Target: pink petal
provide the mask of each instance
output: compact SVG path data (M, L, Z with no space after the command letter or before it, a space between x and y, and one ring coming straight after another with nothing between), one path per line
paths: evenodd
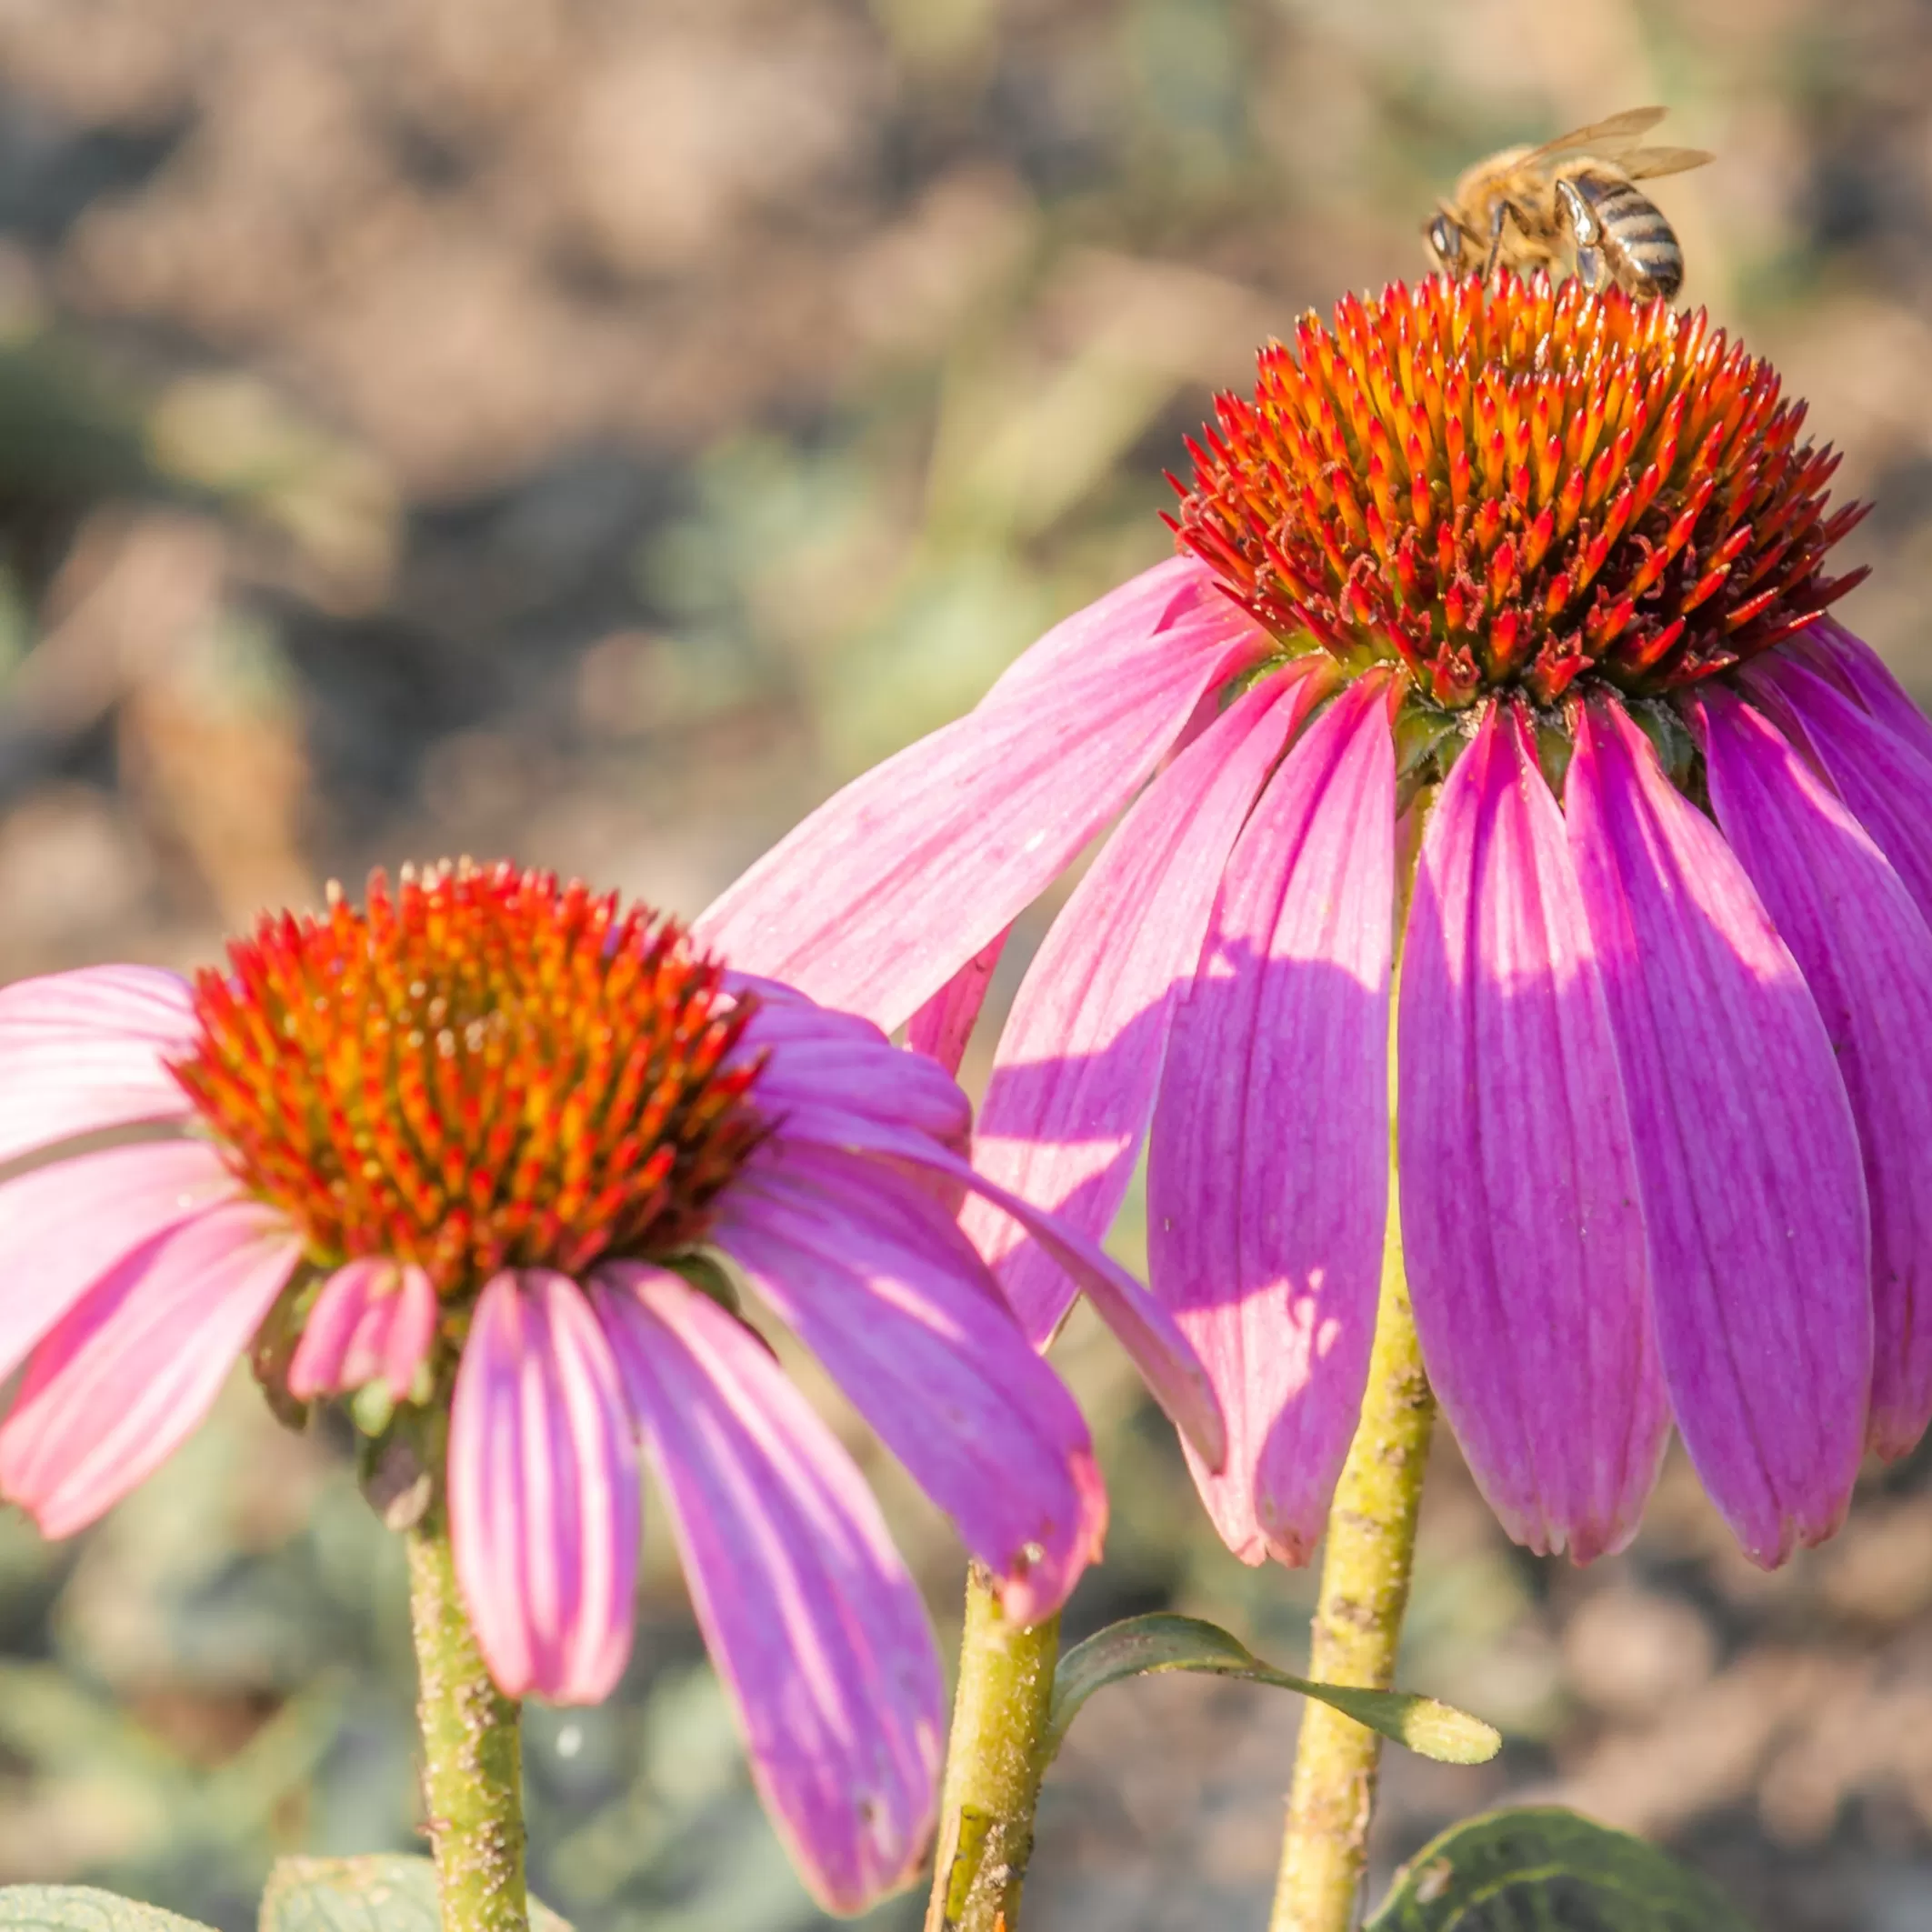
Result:
M0 1434L0 1492L27 1509L48 1537L66 1537L96 1518L160 1465L200 1423L300 1258L300 1243L274 1212L251 1200L219 1202L168 1227L119 1261L51 1330L28 1362L20 1395Z
M499 1273L483 1288L460 1363L451 1411L446 1465L450 1531L459 1586L490 1673L506 1694L568 1704L598 1702L614 1689L629 1654L642 1496L634 1427L610 1340L578 1284L548 1269Z
M1169 628L1150 632L1140 603L1117 620L1094 624L1078 651L1042 640L1057 670L994 692L976 711L925 738L848 785L759 861L695 924L696 938L742 969L789 982L827 1006L862 1013L889 1031L905 1023L1056 876L1143 782L1201 696L1256 655L1258 627L1230 622L1226 606L1188 614Z
M1060 622L1026 650L997 679L982 703L1036 703L1056 683L1082 674L1096 654L1117 653L1124 669L1146 656L1150 643L1182 625L1208 624L1228 639L1246 638L1256 660L1271 648L1257 622L1226 597L1211 569L1189 555L1176 555L1160 561Z
M1011 929L1007 927L958 969L950 980L911 1016L907 1028L907 1045L916 1052L932 1058L950 1075L956 1075Z
M1137 1281L1086 1236L979 1174L963 1158L923 1136L831 1109L800 1107L788 1115L772 1151L776 1155L788 1144L810 1144L878 1156L986 1198L1019 1223L1076 1282L1136 1365L1150 1392L1208 1466L1217 1467L1225 1452L1225 1435L1217 1398L1192 1347L1171 1316Z
M1932 758L1932 724L1872 646L1827 616L1817 622L1800 639L1803 653L1814 654L1835 672L1868 713L1916 747L1924 757Z
M756 1337L713 1302L667 1273L633 1268L621 1293L601 1286L595 1291L672 1517L699 1623L740 1719L758 1790L813 1895L832 1911L853 1914L910 1880L922 1865L936 1814L943 1687L932 1637L918 1594L891 1543L872 1496L841 1447Z
M1601 972L1635 1136L1651 1253L1657 1336L1680 1430L1704 1483L1752 1559L1769 1567L1832 1532L1846 1510L1864 1440L1872 1370L1868 1218L1856 1129L1827 1035L1803 978L1718 830L1671 787L1646 736L1618 706L1599 704L1582 715L1566 789L1569 839Z
M1834 685L1800 663L1782 661L1756 667L1747 685L1753 696L1773 699L1772 714L1803 739L1856 819L1891 864L1927 922L1932 922L1932 764L1911 741L1844 696Z
M774 1125L774 1144L809 1143L883 1156L919 1170L923 1183L954 1206L968 1189L986 1195L1022 1224L1078 1283L1142 1371L1153 1393L1212 1464L1220 1458L1221 1425L1217 1404L1188 1345L1170 1317L1136 1280L1088 1240L975 1172L958 1151L965 1145L971 1111L953 1079L925 1056L893 1050L872 1023L817 1006L784 984L733 974L730 986L764 1002L746 1030L745 1050L767 1054L756 1093Z
M973 1247L936 1200L893 1170L864 1157L792 1146L735 1189L712 1236L817 1358L927 1495L953 1518L967 1548L1002 1580L1002 1601L1015 1621L1034 1624L1059 1608L1087 1563L1098 1557L1106 1505L1083 1417L1056 1376L1029 1346Z
M1447 779L1427 826L1404 948L1400 998L1397 1108L1402 1228L1414 1309L1429 1375L1481 1489L1513 1537L1542 1554L1568 1549L1579 1562L1622 1547L1635 1532L1667 1439L1669 1417L1650 1316L1648 1269L1637 1165L1610 1024L1561 813L1543 779L1523 717L1513 706L1491 710Z
M404 1401L434 1342L437 1304L434 1287L425 1271L382 1256L350 1261L329 1276L308 1315L286 1377L289 1393L303 1401L358 1388L380 1377L385 1380L395 1399Z
M764 1058L753 1094L757 1106L779 1124L799 1108L833 1108L929 1136L947 1145L964 1148L971 1130L972 1106L948 1070L924 1054L909 1054L893 1046L881 1029L856 1016L819 1007L800 996L784 1002L767 999L752 1016L740 1040L740 1053Z
M1366 677L1342 695L1303 735L1242 832L1221 883L1197 976L1177 1006L1152 1134L1148 1167L1150 1270L1154 1286L1205 1362L1227 1417L1229 1453L1218 1477L1190 1455L1197 1486L1224 1540L1245 1561L1304 1562L1316 1537L1355 1426L1373 1331L1386 1216L1388 1155L1387 1051L1396 775L1384 680Z
M1219 1470L1227 1454L1226 1425L1217 1394L1195 1349L1170 1310L1089 1237L982 1175L965 1169L959 1176L969 1189L1015 1220L1053 1262L1067 1273L1136 1366L1150 1394L1178 1429L1192 1457L1207 1468Z
M146 1142L99 1151L45 1166L0 1186L0 1375L4 1378L96 1282L155 1237L238 1191L213 1149L201 1141Z
M1175 997L1196 970L1217 883L1236 835L1270 769L1329 681L1300 669L1264 681L1234 703L1137 800L1059 916L1028 971L1001 1037L974 1142L975 1163L984 1174L1096 1240L1105 1236L1124 1198L1154 1105ZM1018 1231L1008 1217L976 1203L968 1206L963 1223L997 1269L1009 1298L1037 1346L1053 1336L1073 1298L1072 1284L1036 1243L1011 1244Z
M71 1136L148 1121L185 1118L192 1110L186 1096L163 1062L186 1050L195 1036L190 990L177 975L143 966L110 965L28 979L0 988L0 1162Z
M1713 686L1691 714L1706 746L1709 793L1720 826L1801 968L1821 1013L1859 1130L1872 1225L1872 1288L1877 1335L1870 1446L1888 1457L1907 1452L1932 1421L1932 934L1894 871L1847 811L1760 715Z

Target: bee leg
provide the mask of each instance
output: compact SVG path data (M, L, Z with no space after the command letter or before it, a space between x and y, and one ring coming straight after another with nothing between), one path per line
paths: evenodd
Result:
M1561 225L1567 229L1574 251L1576 277L1593 292L1600 292L1610 285L1611 274L1602 224L1588 203L1569 180L1557 180L1554 188Z
M1498 265L1505 222L1515 211L1507 198L1499 197L1493 205L1490 215L1488 247L1483 272L1484 279L1487 284L1493 279Z
M1500 255L1507 224L1513 219L1520 235L1527 236L1532 233L1529 224L1516 204L1505 198L1495 203L1491 214L1488 248L1484 269L1485 282L1492 281L1500 265Z

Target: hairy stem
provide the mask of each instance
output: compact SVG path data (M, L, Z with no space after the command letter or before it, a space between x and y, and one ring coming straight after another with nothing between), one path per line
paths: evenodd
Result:
M443 1932L528 1932L520 1754L520 1708L493 1683L461 1603L445 1520L438 1505L407 1535L413 1627L419 1675L418 1715L425 1752L424 1785L427 1827L435 1855Z
M925 1932L1015 1932L1026 1866L1033 1847L1034 1817L1046 1766L1044 1748L1058 1645L1058 1616L1029 1627L1011 1624L1001 1611L990 1577L976 1564L969 1576L959 1674L943 1802L935 1878Z
M1338 1685L1388 1688L1394 1681L1400 1633L1409 1595L1418 1512L1436 1410L1413 1318L1403 1257L1394 1132L1394 999L1391 1003L1391 1149L1389 1200L1376 1333L1359 1422L1329 1512L1319 1595L1311 1634L1310 1677ZM1381 1737L1330 1707L1312 1701L1304 1705L1270 1932L1346 1932L1355 1921L1378 1771ZM1427 806L1425 796L1408 817L1396 924L1398 955Z
M1326 1683L1386 1688L1393 1685L1399 1636L1409 1591L1416 1521L1436 1406L1422 1365L1403 1273L1397 1214L1392 1202L1376 1334L1361 1419L1330 1510L1319 1598L1313 1627L1309 1676ZM1381 1738L1326 1705L1305 1703L1271 1932L1345 1932L1352 1925L1375 1794Z

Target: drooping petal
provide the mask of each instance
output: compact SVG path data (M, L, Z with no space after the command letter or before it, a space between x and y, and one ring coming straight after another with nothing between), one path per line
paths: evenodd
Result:
M1044 1210L963 1165L959 1175L968 1190L1011 1217L1054 1263L1066 1271L1135 1365L1150 1394L1177 1428L1191 1455L1208 1469L1219 1470L1227 1454L1226 1425L1218 1396L1196 1352L1170 1311L1152 1293L1092 1240Z
M1828 616L1819 620L1803 636L1801 649L1817 654L1837 674L1872 716L1914 746L1924 757L1932 758L1932 724L1872 646Z
M137 966L109 966L54 974L0 987L0 1162L71 1136L144 1122L185 1118L191 1111L189 1100L163 1062L189 1046L195 1032L189 987L177 975Z
M955 1209L969 1191L986 1195L1018 1221L1078 1284L1138 1366L1162 1406L1212 1464L1220 1458L1221 1425L1217 1404L1192 1350L1174 1323L1143 1286L1088 1239L980 1174L963 1157L971 1108L955 1082L929 1057L892 1048L872 1023L816 1004L781 983L733 974L728 983L762 1001L745 1032L745 1050L766 1056L756 1094L774 1121L775 1143L806 1143L872 1155L907 1166Z
M536 1694L560 1704L598 1702L615 1687L628 1657L641 1510L639 1472L634 1426L610 1341L579 1285L548 1269L526 1269L493 1276L479 1298L458 1372L451 1409L447 1458L450 1530L457 1578L484 1656L498 1686L512 1697Z
M1202 696L1256 655L1258 626L1231 618L1225 600L1149 633L1140 601L1118 620L1095 625L1082 649L1055 647L1056 675L1026 678L855 780L781 841L695 923L695 936L744 970L786 980L829 1006L862 1013L890 1032L906 1022L1055 878L1142 783Z
M1932 1418L1932 934L1892 867L1844 807L1762 716L1715 686L1692 713L1705 745L1709 791L1717 821L1804 975L1820 1011L1858 1127L1872 1225L1872 1289L1877 1330L1870 1446L1886 1457L1901 1456L1916 1443Z
M1621 1547L1636 1531L1670 1424L1651 1322L1646 1236L1635 1149L1610 1023L1562 817L1515 706L1493 707L1445 783L1426 829L1404 945L1399 1007L1397 1127L1403 1238L1414 1311L1429 1375L1481 1490L1513 1537L1541 1554L1568 1549L1579 1562Z
M801 997L779 1003L766 996L748 1021L740 1042L740 1053L763 1059L755 1091L759 1108L781 1123L799 1108L833 1108L929 1136L951 1146L964 1147L972 1126L972 1106L948 1070L929 1056L896 1049L882 1030L856 1016L822 1008Z
M1057 1376L1027 1344L977 1255L940 1205L906 1177L863 1157L793 1145L739 1182L711 1236L812 1352L932 1500L953 1518L967 1548L1000 1578L1003 1605L1016 1622L1033 1624L1056 1610L1101 1546L1106 1507L1083 1416Z
M93 1521L146 1477L197 1426L297 1263L301 1244L274 1212L252 1201L228 1200L179 1221L121 1259L51 1330L28 1362L19 1396L0 1433L0 1492L26 1509L49 1537L65 1537Z
M926 1136L834 1109L799 1107L786 1116L780 1143L810 1144L881 1156L964 1193L977 1193L1014 1218L1073 1279L1137 1367L1150 1392L1208 1467L1218 1468L1226 1446L1218 1400L1195 1352L1171 1315L1144 1286L1086 1236L976 1171L967 1161Z
M913 1050L932 1059L950 1075L956 1075L1010 931L1007 926L959 969L946 985L914 1014L907 1025L907 1044Z
M981 1172L1096 1240L1105 1236L1124 1198L1154 1105L1175 996L1195 971L1220 874L1254 799L1294 731L1330 684L1311 667L1262 682L1234 703L1135 803L1055 923L1025 979L1001 1037L974 1139L974 1159ZM1042 1346L1063 1320L1075 1293L1063 1270L1033 1241L1010 1246L1021 1233L1009 1217L976 1202L967 1206L963 1223L989 1259L1033 1340Z
M436 1295L428 1275L420 1267L374 1257L350 1261L329 1276L309 1312L286 1376L289 1394L304 1401L356 1388L381 1376L397 1401L405 1399L433 1343L436 1314Z
M1679 1428L1703 1482L1751 1558L1768 1567L1829 1534L1843 1518L1865 1437L1872 1366L1868 1216L1856 1128L1826 1030L1803 977L1717 829L1672 787L1642 731L1617 707L1599 704L1581 716L1566 790L1567 826L1603 981L1634 1133L1650 1246L1657 1337Z
M852 1914L907 1881L921 1866L936 1810L943 1684L924 1607L857 1469L758 1339L716 1305L669 1274L636 1268L621 1291L594 1288L677 1536L699 1625L737 1713L759 1791L815 1897L834 1911Z
M1370 676L1350 688L1306 730L1255 809L1227 864L1196 978L1177 1004L1150 1142L1148 1223L1151 1281L1206 1363L1226 1415L1229 1453L1217 1477L1189 1454L1197 1486L1225 1542L1246 1561L1303 1562L1316 1539L1356 1418L1373 1328L1386 1216L1388 1141L1386 1058L1396 772L1383 680Z
M106 1149L42 1166L0 1186L0 1378L12 1375L28 1353L96 1282L154 1237L238 1191L213 1149L202 1141L151 1142Z
M1915 743L1852 701L1828 681L1797 662L1775 662L1757 665L1747 686L1783 701L1794 729L1801 734L1851 813L1889 862L1927 921L1932 923L1932 760L1921 755Z
M1253 617L1225 595L1213 573L1190 555L1176 555L1158 563L1058 623L1011 664L992 686L982 703L1033 703L1053 684L1082 673L1096 657L1112 654L1111 662L1125 675L1158 645L1155 640L1181 626L1211 625L1229 638L1246 638L1256 660L1269 649L1265 632Z

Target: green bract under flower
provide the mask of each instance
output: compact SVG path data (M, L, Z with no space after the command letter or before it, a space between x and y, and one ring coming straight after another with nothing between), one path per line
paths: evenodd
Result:
M1865 513L1860 505L1825 514L1836 455L1799 438L1806 405L1781 400L1777 373L1711 325L1705 313L1505 275L1495 284L1440 277L1339 304L1332 329L1306 315L1293 343L1263 350L1254 398L1220 397L1171 526L1288 649L1322 646L1350 668L1398 658L1423 700L1459 711L1496 690L1517 690L1544 707L1598 679L1634 697L1667 693L1734 666L1804 626L1866 575L1822 576L1825 554Z

